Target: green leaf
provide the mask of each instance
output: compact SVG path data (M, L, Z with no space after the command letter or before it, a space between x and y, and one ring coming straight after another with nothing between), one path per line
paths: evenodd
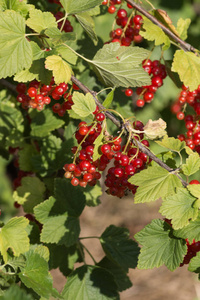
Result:
M30 72L34 74L35 74L36 78L43 83L47 85L49 85L52 77L52 72L45 68L45 60L44 58L40 58L42 59L34 60L32 65L30 69Z
M68 141L62 142L62 140L53 135L50 135L39 142L39 146L40 152L37 152L37 154L31 157L30 156L30 161L33 167L34 171L39 173L42 177L46 176L50 176L57 171L63 168L64 164L65 164L68 157L69 156L71 160L68 150L72 149L68 147Z
M53 72L54 79L56 84L62 83L63 82L67 83L70 81L72 72L71 68L68 63L65 62L60 56L56 55L52 55L47 57L45 62L45 66L48 70L52 70Z
M5 9L12 10L18 12L23 16L26 17L27 13L32 9L34 9L34 5L28 4L27 5L27 0L20 1L16 0L1 0L0 3L0 10L7 10Z
M51 198L43 202L34 208L35 218L43 224L43 227L41 235L41 242L64 244L68 247L72 245L77 241L80 231L80 227L78 218L85 206L85 197L79 189L74 190L70 183L65 179L55 179L55 198L51 197Z
M72 109L78 116L79 114L79 118L84 117L88 117L86 116L92 115L96 108L96 104L93 97L90 93L88 93L85 95L79 92L74 92L73 94L73 98L74 106L73 104Z
M190 176L198 171L200 167L200 158L198 153L194 153L190 155L189 156L186 160L186 164L184 164L182 165L182 169L183 173L187 176Z
M102 130L98 137L95 139L94 144L93 159L93 161L95 161L101 157L102 153L100 150L100 146L103 145L104 138L104 134L103 130Z
M75 33L71 32L61 32L58 28L52 27L54 28L47 28L49 29L45 30L45 34L52 39L52 43L56 46L66 42L69 41L74 41L76 40L76 36Z
M200 252L198 252L195 257L193 257L190 261L188 269L189 271L197 273L200 273Z
M73 65L77 65L76 64L78 57L74 52L65 46L63 45L58 45L60 46L56 46L55 48L59 55L60 54L64 60Z
M13 104L14 103L9 102L3 103L5 102L0 102L0 116L1 114L0 123L0 135L1 145L5 144L10 145L16 145L13 147L21 146L23 143L24 138L23 137L24 126L23 121L24 121L23 116L19 109L16 108Z
M44 109L46 110L39 112L32 112L34 113L30 115L32 120L31 125L31 136L34 137L43 137L47 136L50 132L56 129L61 127L64 123L64 121L60 119L59 119L55 116L54 115L51 109L47 108Z
M5 264L8 260L8 256L7 252L8 248L11 248L15 256L19 256L21 254L25 253L29 248L29 240L28 235L26 231L26 227L28 226L29 220L24 217L15 217L11 219L10 219L6 225L2 228L1 227L0 236L0 251L2 255L5 262Z
M103 2L100 0L83 0L85 1L79 0L62 0L60 1L63 7L68 15L71 14L75 14L80 13L85 11L90 10L96 6L101 4Z
M118 292L119 290L120 292L129 288L133 285L132 284L129 278L126 273L128 272L128 269L125 271L122 267L110 260L105 256L98 264L98 266L103 268L107 270L112 273L113 276L118 288Z
M173 231L170 225L163 221L158 219L155 219L148 225L138 233L135 236L136 240L143 246L140 253L139 257L139 261L137 267L140 269L151 269L155 267L158 268L164 264L169 270L174 271L180 264L183 260L184 255L186 255L187 251L187 247L184 240L177 238L173 236Z
M92 187L87 185L83 192L86 198L86 205L89 206L93 206L91 207L97 206L101 203L99 198L102 194L102 186L101 188L100 184L96 184L96 185Z
M33 300L32 294L31 296L29 293L29 295L25 292L26 291L22 289L17 285L11 285L5 292L1 297L0 295L0 300Z
M189 243L193 243L192 242L194 238L197 242L198 241L200 240L200 229L199 231L200 225L200 213L195 221L191 221L188 225L180 229L174 231L174 235L179 238L186 239L186 237L189 241Z
M147 202L154 201L160 198L161 197L163 198L171 194L175 194L175 189L182 186L181 182L176 175L173 174L164 169L159 166L154 166L152 167L148 167L148 169L144 170L143 170L139 173L131 177L128 181L132 184L139 186L135 195L135 203L142 203Z
M200 199L200 185L198 184L191 184L187 185L187 188L192 195L197 198Z
M52 284L52 278L49 272L48 271L48 264L46 260L37 253L32 250L28 250L30 251L25 254L26 260L26 265L23 269L22 267L20 274L19 272L19 276L21 280L27 287L32 289L39 295L44 297L45 299L49 299L52 294L59 294L54 291Z
M162 140L163 141L156 141L156 143L163 147L168 149L172 151L178 152L182 151L185 147L186 145L184 141L181 142L179 139L176 139L172 137L169 138L166 134Z
M49 261L49 257L50 255L48 247L41 245L37 245L34 250L34 252L39 254L41 258L42 256L45 260L46 261L48 262Z
M29 82L35 79L39 79L38 78L37 74L32 73L31 74L30 69L27 69L23 70L19 72L16 75L15 73L14 79L15 81L20 82Z
M46 189L44 183L39 179L40 178L27 176L22 178L21 184L14 193L13 196L14 200L23 205L25 211L29 213L33 213L33 208L38 204L43 201L44 193Z
M164 52L166 50L170 47L170 40L169 38L163 31L160 27L152 23L150 20L143 16L143 29L146 31L140 31L140 35L144 37L146 39L150 41L154 41L154 42L156 46L164 44L162 48Z
M1 31L0 39L0 46L1 50L0 61L0 78L5 78L13 75L18 72L19 72L25 68L29 68L32 62L32 51L31 46L25 36L25 19L18 13L11 10L8 10L4 12L0 12L0 33Z
M64 244L68 247L69 247L76 243L77 240L80 233L80 227L78 218L70 216L63 214L63 215L48 217L48 218L43 225L42 231L41 234L41 241L45 243L56 243L60 245Z
M103 248L105 252L109 259L121 266L123 268L135 268L137 265L138 256L139 252L139 248L136 242L130 239L129 238L129 233L128 229L114 226L115 225L110 225L103 233L100 238L100 241Z
M66 247L65 245L49 244L48 247L50 251L50 262L49 260L50 269L54 269L59 268L63 275L67 276L72 272L74 268L74 264L77 262L82 262L82 258L81 257L80 252L76 244L70 247Z
M33 56L33 60L37 60L41 58L44 58L45 56L45 50L42 50L38 45L36 42L31 41L30 43L31 45Z
M191 19L188 18L184 20L185 19L180 18L177 23L177 31L179 35L182 40L186 40L187 38L187 32L191 22Z
M36 150L31 144L25 144L23 147L23 149L19 150L18 154L19 156L19 162L20 170L27 171L27 172L32 171L33 171L33 166L31 162L31 156L38 152Z
M69 299L78 300L85 300L83 299L92 300L119 300L119 296L117 292L117 287L113 277L111 273L102 268L95 266L88 266L86 265L78 268L69 275L67 282L62 292L62 295L65 300L71 300Z
M175 53L173 62L172 67L172 71L177 72L179 75L180 79L184 84L184 85L189 87L190 91L192 91L198 88L200 75L200 58L193 53L191 52L185 52L182 50L177 50Z
M69 181L65 179L66 178L62 179L56 178L58 179L55 179L54 189L55 197L57 201L58 205L54 208L54 212L57 214L62 214L60 213L66 212L71 216L79 217L81 214L85 206L85 196L82 191L82 189L74 189L74 188Z
M174 229L178 229L183 227L189 224L190 221L194 221L197 218L198 214L198 208L193 207L193 205L196 200L197 199L190 195L186 188L179 188L178 190L177 188L177 193L171 196L164 198L162 205L159 211L162 215L169 219L172 219L172 224Z
M110 93L109 91L109 93L104 101L102 105L106 108L109 108L112 103L114 96L115 89L112 89Z
M76 18L80 24L87 33L90 38L91 38L94 43L94 45L97 45L98 41L98 38L95 31L95 24L93 18L89 15L90 14L86 12L84 13L80 13L75 15Z
M36 32L41 33L43 29L44 30L48 28L52 28L53 27L57 28L57 23L55 18L52 13L48 12L43 12L40 10L36 9L32 9L29 14L30 18L26 20L26 25L32 29Z
M111 43L103 46L96 54L93 60L89 61L93 66L94 71L104 84L108 86L116 87L120 86L125 87L133 87L152 84L149 76L140 65L145 58L147 58L149 51L145 49L138 47L128 47L122 46L118 43Z

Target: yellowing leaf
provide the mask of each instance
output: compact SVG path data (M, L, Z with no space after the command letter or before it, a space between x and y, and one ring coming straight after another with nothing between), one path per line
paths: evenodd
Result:
M165 128L166 130L166 122L159 118L159 120L153 121L150 119L144 127L144 132L147 137L148 138L152 140L154 139L163 137L166 133Z
M181 39L184 40L188 39L187 38L187 31L190 25L191 21L189 18L185 19L185 20L181 18L180 18L177 23L177 30Z
M194 53L190 52L185 52L182 50L177 50L175 53L173 62L172 67L172 71L177 72L179 75L181 81L183 82L185 86L188 86L191 91L196 90L199 84L200 72L200 57L197 57Z
M45 63L45 67L48 69L53 71L53 74L56 85L57 84L64 82L67 83L70 81L71 77L72 71L70 67L61 57L56 55L52 55L47 57Z
M150 41L154 41L156 46L164 44L163 46L163 50L167 50L170 46L170 40L168 36L163 32L163 30L156 25L151 22L150 20L145 17L143 17L144 21L143 22L143 28L145 29L144 33L142 30L140 33L144 38Z
M7 251L9 247L10 248L11 248L15 256L19 256L20 254L24 253L29 250L29 240L28 235L26 231L26 227L27 227L29 222L27 218L21 217L17 217L10 219L6 225L2 228L1 227L0 236L0 251L2 255L5 262L6 263L8 259Z
M166 11L159 9L157 9L153 11L154 16L163 24L167 27L174 33L177 35L178 35L178 33L175 27L172 22L171 18L169 16Z

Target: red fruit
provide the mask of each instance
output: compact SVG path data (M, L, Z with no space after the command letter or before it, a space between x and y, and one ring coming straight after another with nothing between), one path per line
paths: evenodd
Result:
M136 24L142 24L143 20L142 16L140 15L135 15L133 18L133 19L134 24L138 25Z
M119 9L117 13L118 18L121 18L119 19L126 17L127 17L127 11L124 9Z
M105 115L101 112L99 113L97 113L95 117L96 120L100 122L101 122L105 119Z
M108 11L110 14L114 14L116 10L116 7L113 5L112 5L108 7Z
M125 95L129 97L133 95L133 90L129 88L125 90Z
M188 183L191 184L200 184L200 182L197 180L192 180Z
M74 186L78 186L79 184L79 179L75 177L71 180L71 184Z
M111 150L111 146L109 144L105 144L101 146L101 152L104 154L106 154L110 152Z
M37 89L34 87L30 87L28 90L28 94L30 98L31 96L31 98L36 96L37 94Z

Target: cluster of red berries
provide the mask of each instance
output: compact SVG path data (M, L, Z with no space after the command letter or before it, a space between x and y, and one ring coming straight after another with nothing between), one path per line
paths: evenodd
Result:
M58 114L59 116L63 117L66 111L66 110L70 110L73 103L72 97L71 93L67 92L68 88L68 84L64 83L58 84L60 85L55 85L53 78L49 85L42 84L36 80L29 83L28 87L23 83L19 83L16 88L17 92L18 92L17 101L21 103L22 107L25 109L31 108L39 110L39 111L43 110L44 106L50 104L52 99L56 101L52 108L53 112ZM75 90L79 90L77 86L73 84L72 88ZM62 100L59 103L58 100Z
M111 15L117 11L116 18L116 24L121 27L119 27L114 30L110 32L111 41L109 42L119 42L121 45L126 46L130 46L132 42L137 43L138 43L142 42L143 38L139 33L140 30L143 22L143 19L141 15L136 15L132 17L130 16L129 18L127 10L121 8L117 10L116 6L114 5L120 5L122 1L120 0L113 0L109 2L108 11ZM102 2L103 5L108 5L108 1L107 0ZM129 4L127 4L128 8L134 8Z
M197 241L197 242L193 239L192 243L190 244L187 238L186 240L187 250L187 254L185 256L183 261L180 265L181 268L184 264L189 264L190 260L194 257L196 256L197 252L199 252L200 250L200 241Z
M137 187L134 185L128 182L128 179L136 173L144 169L151 161L146 154L138 150L132 143L129 143L128 147L125 146L121 147L121 151L117 151L114 155L114 167L109 168L108 172L106 176L105 185L108 188L106 192L111 195L116 196L120 198L127 194L128 191L130 191L134 194L136 193ZM139 130L143 130L143 124L138 121L133 124L135 129ZM142 143L147 147L149 147L149 142L146 140L142 140ZM143 138L143 133L139 134L141 139Z
M73 28L69 20L66 19L64 25L63 23L64 21L63 20L59 22L58 23L58 28L61 29L62 27L62 31L69 32L73 32ZM56 19L56 21L58 21L64 17L64 13L60 11L56 12L58 13L54 13L56 14L54 15Z
M127 145L122 146L122 138L120 137L112 138L112 141L109 136L106 144L100 145L99 153L101 153L100 158L93 162L94 144L96 139L102 131L102 122L106 116L102 112L98 112L98 107L94 113L95 118L93 125L88 125L84 122L80 123L75 134L79 147L73 147L72 152L75 156L74 163L64 165L65 175L64 173L65 178L70 178L72 186L79 186L86 187L88 183L90 186L94 186L101 177L101 172L104 171L109 163L114 159L114 167L110 167L106 177L105 184L107 187L107 193L120 198L127 194L127 190L131 190L133 194L136 192L136 187L128 182L128 179L137 172L145 168L146 164L150 162L150 160L147 155L139 151L131 142ZM133 123L133 127L137 130L143 130L143 123L138 121ZM142 142L146 147L150 146L147 140L142 140ZM138 138L143 139L143 133L140 133Z
M139 87L136 90L136 94L138 95L138 99L135 104L139 107L144 107L145 103L149 103L153 100L155 92L157 91L157 89L163 85L163 79L165 79L167 75L165 65L163 64L158 60L150 61L152 60L149 59L142 61L142 65L145 71L150 75L151 75L151 85L147 86ZM133 95L133 89L129 88L125 90L125 95L129 97Z
M183 85L178 100L173 104L171 109L173 113L175 113L178 120L184 120L185 122L185 126L187 130L186 134L181 134L177 137L182 141L185 141L187 145L188 146L193 150L198 151L196 152L200 153L200 122L199 118L200 114L200 84L197 89L191 92L188 88ZM186 105L188 105L194 109L194 115L188 114L190 115L185 115L185 113L181 110L186 109Z

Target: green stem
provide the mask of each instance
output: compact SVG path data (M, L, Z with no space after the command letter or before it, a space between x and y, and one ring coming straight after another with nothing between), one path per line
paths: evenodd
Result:
M97 264L97 263L93 256L90 252L86 247L85 245L80 242L80 243L82 246L92 259L95 265Z

